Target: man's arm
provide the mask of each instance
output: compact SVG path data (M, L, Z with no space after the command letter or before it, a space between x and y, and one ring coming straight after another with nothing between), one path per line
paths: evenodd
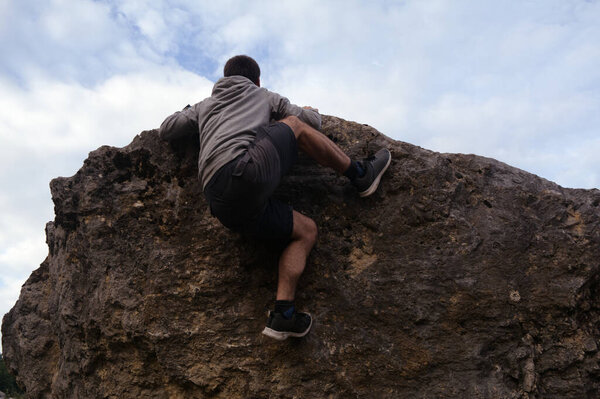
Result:
M297 116L299 119L308 124L315 129L320 130L321 126L321 115L319 114L317 109L310 107L300 107L290 103L288 99L275 93L270 93L273 95L275 112L279 120L280 119L292 115Z
M197 114L194 109L195 107L188 105L181 111L178 111L166 118L159 128L159 136L164 140L170 141L190 136L194 134L198 134L198 129Z

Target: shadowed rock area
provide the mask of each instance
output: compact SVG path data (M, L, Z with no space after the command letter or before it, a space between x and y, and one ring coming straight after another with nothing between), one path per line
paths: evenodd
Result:
M385 146L392 150L393 162L374 196L362 200L347 181L303 156L279 189L278 196L317 221L321 234L299 285L298 307L312 312L317 320L310 334L302 340L273 341L260 334L274 298L278 249L228 233L209 213L197 177L197 142L162 143L155 130L144 132L125 148L102 147L91 153L74 177L54 179L50 184L57 218L46 226L49 255L23 286L19 301L3 319L2 336L5 360L31 398L576 398L596 398L600 395L599 340L600 191L568 189L492 159L471 155L436 153L385 137L371 127L324 116L323 132L355 158Z

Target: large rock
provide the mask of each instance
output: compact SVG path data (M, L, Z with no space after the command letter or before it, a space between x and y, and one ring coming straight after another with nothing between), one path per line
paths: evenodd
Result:
M155 131L144 132L125 148L102 147L92 153L72 178L57 178L50 183L57 217L46 228L49 256L26 282L16 305L3 319L2 332L5 360L31 398L355 398L596 398L600 395L599 340L600 191L568 189L492 159L471 155L436 153L385 137L370 127L326 116L322 130L355 158L386 145L395 158L376 195L361 200L347 181L303 156L277 194L317 222L321 233L300 284L297 305L314 313L317 323L305 339L276 342L260 334L273 301L279 250L232 234L211 217L196 178L197 140L171 145L160 141Z

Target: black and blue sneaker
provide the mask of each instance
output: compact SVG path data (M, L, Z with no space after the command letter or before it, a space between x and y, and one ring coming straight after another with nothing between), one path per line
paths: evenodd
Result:
M365 159L360 163L365 172L363 176L354 178L352 182L358 191L360 197L365 197L371 195L377 190L381 177L388 168L391 162L391 152L387 149L383 148L370 157Z
M283 313L271 311L268 318L267 325L261 333L277 340L284 340L290 337L302 337L309 333L312 326L312 318L310 314L295 311L289 319L284 318Z

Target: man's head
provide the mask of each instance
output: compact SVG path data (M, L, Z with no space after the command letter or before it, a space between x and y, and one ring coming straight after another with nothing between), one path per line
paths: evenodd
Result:
M243 76L249 79L253 82L258 86L260 86L260 69L256 61L252 58L248 56L244 55L238 55L229 59L226 63L224 67L224 77L239 75Z

